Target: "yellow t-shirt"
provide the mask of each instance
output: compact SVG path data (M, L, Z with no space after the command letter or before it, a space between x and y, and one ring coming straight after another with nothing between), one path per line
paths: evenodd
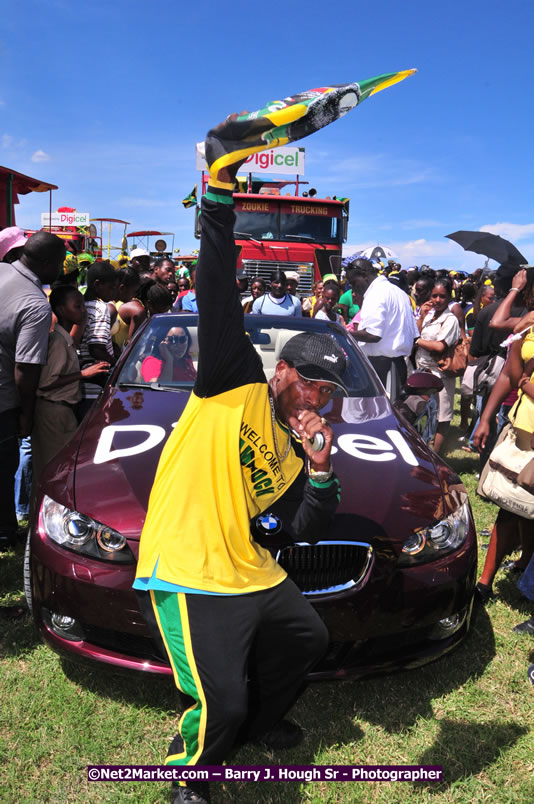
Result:
M121 349L122 349L128 337L129 331L129 325L120 317L120 308L124 303L120 301L114 303L117 310L117 317L113 328L111 332L113 342Z
M236 285L233 198L230 190L216 188L205 196L202 203L202 245L198 266L196 287L199 310L198 330L199 358L194 390L162 452L150 496L146 520L141 537L139 558L134 588L144 590L171 586L203 593L242 594L268 589L284 581L286 574L269 552L255 541L256 518L280 500L280 507L287 505L287 526L295 537L316 540L327 527L339 501L339 485L335 475L323 485L305 477L303 460L295 453L288 431L272 417L268 386L259 355L244 328L243 312ZM301 500L290 514L297 498Z
M250 519L268 509L283 493L300 473L303 463L291 447L285 460L281 464L276 451L284 454L289 434L277 421L275 446L267 383L250 383L212 397L200 398L193 393L162 453L150 497L147 515L142 535L136 578L150 578L155 570L158 579L184 587L218 593L248 593L275 586L287 575L267 550L254 541L250 531Z
M523 430L527 432L534 433L534 401L520 390L518 392L518 399L509 414L509 419L517 429ZM521 358L524 366L534 355L534 332L529 332L524 339L521 345ZM534 381L534 371L531 376L531 381Z

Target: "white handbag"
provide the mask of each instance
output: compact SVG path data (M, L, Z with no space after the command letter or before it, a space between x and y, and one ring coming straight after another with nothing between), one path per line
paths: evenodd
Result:
M516 433L510 424L503 432L496 445L492 451L481 475L477 491L483 497L495 503L501 508L527 519L534 519L534 496L532 482L533 466L529 466L534 458L534 452L530 450L521 450L516 444ZM528 484L532 491L524 487Z

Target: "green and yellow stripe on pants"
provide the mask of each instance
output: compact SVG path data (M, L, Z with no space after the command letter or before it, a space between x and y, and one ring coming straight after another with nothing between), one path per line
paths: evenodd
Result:
M178 754L169 754L166 759L166 764L175 765L195 764L202 753L204 748L206 725L206 701L193 653L186 597L185 593L175 593L156 590L151 590L150 595L155 617L169 657L176 685L184 694L190 696L194 701L193 705L185 710L180 720L179 729L183 742L183 751Z

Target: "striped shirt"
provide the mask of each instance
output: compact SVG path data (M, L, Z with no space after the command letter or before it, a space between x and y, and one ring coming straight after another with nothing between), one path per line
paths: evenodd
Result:
M107 303L98 299L85 302L88 316L86 326L80 344L80 365L84 368L95 363L95 359L90 352L90 346L96 344L103 345L113 361L114 354L111 335L110 316ZM82 381L82 387L85 398L96 398L100 393L102 389L100 385L90 382Z

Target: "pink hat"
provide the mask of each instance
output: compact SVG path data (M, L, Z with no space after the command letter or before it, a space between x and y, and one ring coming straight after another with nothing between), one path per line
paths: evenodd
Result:
M13 226L3 229L0 233L0 259L1 261L4 257L11 249L25 245L26 241L26 238L23 231L18 226Z

